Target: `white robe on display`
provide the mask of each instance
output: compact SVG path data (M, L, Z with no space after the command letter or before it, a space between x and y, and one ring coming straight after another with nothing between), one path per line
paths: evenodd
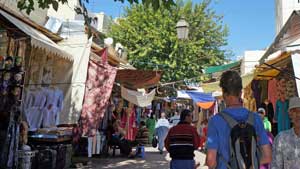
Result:
M46 97L45 96L41 91L42 90L28 90L26 94L25 102L23 107L26 120L29 126L29 130L31 131L35 131L36 129L40 128L41 124L42 124L43 116L42 110L44 109L46 101Z

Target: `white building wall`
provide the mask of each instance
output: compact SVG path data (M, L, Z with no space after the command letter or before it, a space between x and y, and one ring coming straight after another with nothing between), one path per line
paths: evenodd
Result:
M278 34L282 27L283 27L287 20L290 16L294 10L300 10L300 0L275 0L276 12L275 16L276 22L276 34Z
M8 9L13 11L21 16L28 18L33 21L42 26L43 25L45 24L47 16L47 9L44 9L38 8L38 5L36 1L34 8L35 10L30 13L30 15L27 15L25 10L21 11L17 8L17 0L0 0L0 6L4 8L4 9Z
M244 75L253 71L256 65L260 64L259 63L260 58L262 57L265 52L264 50L255 50L253 51L245 51L244 55L242 59L241 68L241 74Z
M111 25L113 24L113 22L112 18L106 15L102 12L98 13L96 15L98 19L98 23L97 27L98 31L102 32L103 33L108 33L109 30Z
M66 4L59 3L59 7L57 11L56 12L53 8L49 8L47 15L53 17L58 18L64 20L75 20L77 15L74 9L75 7L79 6L79 4L78 0L68 0L68 3Z

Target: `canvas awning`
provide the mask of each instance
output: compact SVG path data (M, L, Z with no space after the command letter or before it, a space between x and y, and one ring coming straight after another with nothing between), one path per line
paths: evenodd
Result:
M177 91L177 98L190 99L191 99L200 107L204 109L208 109L214 105L215 99L212 95L212 93L206 93L195 90L181 90Z
M0 9L0 14L8 20L23 32L31 37L31 45L44 50L48 53L51 53L57 55L66 59L73 60L73 59L72 55L64 51L54 42L46 36L34 28L25 23L13 16L4 11L5 10Z
M160 80L162 75L162 71L158 71L142 70L123 69L122 69L117 71L116 82L121 84L127 88L133 89L142 88L148 88L158 84Z
M273 67L267 66L270 65L279 68L282 66L280 65L284 65L288 64L285 62L289 62L288 58L291 56L291 52L281 52L278 56L272 59L267 61L259 66L255 69L255 79L260 80L268 80L273 78L277 76L280 72L280 70L272 68Z
M240 65L241 62L239 61L237 61L235 62L223 65L216 66L212 66L207 68L204 70L205 74L209 74L217 72L220 72L231 69L232 68Z
M204 92L209 92L222 91L219 85L219 81L215 81L217 82L207 83L205 83L201 84L202 89L203 87ZM250 84L254 77L254 74L253 73L249 73L249 74L244 75L240 78L242 78L242 82L243 88L247 86L249 84Z

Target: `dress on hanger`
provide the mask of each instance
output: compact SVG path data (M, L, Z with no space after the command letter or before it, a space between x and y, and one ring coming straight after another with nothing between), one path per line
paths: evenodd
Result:
M122 116L122 120L121 127L127 130L126 131L125 139L133 141L135 140L135 134L136 126L135 121L136 119L134 110L133 108L130 110L129 117L127 117L127 113L124 113L123 118Z
M289 104L288 100L285 100L284 102L279 99L278 101L277 99L276 106L276 113L275 117L278 123L278 133L282 131L290 129L290 121L288 113L288 106Z

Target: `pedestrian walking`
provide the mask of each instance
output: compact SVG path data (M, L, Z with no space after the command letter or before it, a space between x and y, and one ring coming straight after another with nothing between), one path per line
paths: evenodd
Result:
M257 112L261 117L261 118L263 121L264 127L267 133L270 145L274 144L273 143L274 137L272 133L271 134L272 130L272 126L271 123L266 115L266 111L265 109L261 107L262 108L259 108ZM265 165L261 165L260 168L261 169L268 169L270 168L270 164L263 164Z
M181 112L180 118L180 122L175 126L171 128L165 140L165 146L167 150L170 154L170 156L172 159L170 163L170 168L173 169L194 169L195 167L194 154L194 150L198 149L200 141L199 138L200 138L195 127L191 125L193 119L191 111L186 109Z
M155 134L158 138L158 149L161 155L163 153L164 143L164 141L168 133L170 126L169 121L165 118L166 114L165 113L161 113L161 117L157 122L155 128Z
M268 119L268 117L266 117L266 112L264 108L259 108L257 112L258 112L258 113L261 117L263 121L264 127L266 131L271 133L272 132L272 128L271 123Z
M299 169L300 167L300 98L296 97L294 97L289 100L289 109L288 107L289 115L290 119L293 124L293 128L289 129L290 130L283 131L276 136L274 141L273 148L273 159L271 165L271 169Z
M180 122L180 116L178 112L176 111L175 110L174 117L173 115L170 119L170 123L172 127L176 125Z
M206 163L209 168L225 169L229 168L238 169L252 168L257 169L262 164L270 163L272 158L271 147L269 143L268 138L261 119L256 113L252 113L247 109L243 107L241 100L242 80L239 74L235 71L230 70L223 73L220 80L220 86L222 89L223 97L226 107L223 111L218 113L209 120L208 128L207 143L206 142L207 152ZM259 160L257 154L256 146L260 147L262 155ZM243 134L247 132L247 135Z
M146 120L146 127L148 128L149 132L149 136L148 140L149 138L149 143L153 142L152 141L155 129L155 127L156 121L154 117L154 113L151 113L150 117Z

